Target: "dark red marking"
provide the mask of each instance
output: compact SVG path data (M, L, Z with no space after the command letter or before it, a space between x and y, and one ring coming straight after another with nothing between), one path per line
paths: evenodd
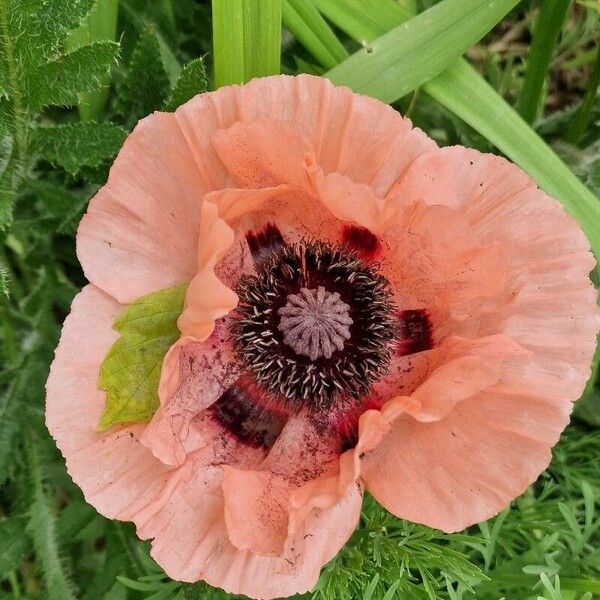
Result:
M428 350L433 347L432 326L430 319L425 309L420 309L416 310L405 310L397 313L397 341L396 346L398 355L404 356Z
M364 227L355 225L345 225L343 229L342 235L344 243L353 251L357 253L362 259L373 260L379 256L382 248L381 243L377 237L368 229Z
M275 224L269 223L261 230L257 231L248 231L245 236L255 264L258 266L262 260L273 252L278 250L283 247L285 243L282 234Z
M328 419L333 429L331 434L336 436L339 440L339 450L341 454L350 449L354 448L358 442L359 424L359 420L361 415L368 410L380 410L382 406L383 402L373 396L362 397L359 403L348 398L346 402L340 402L340 407L329 412Z
M270 406L268 401L252 381L246 378L240 378L222 394L220 398L208 409L212 417L241 442L252 447L267 449L271 448L280 434L287 420L287 416L278 406Z

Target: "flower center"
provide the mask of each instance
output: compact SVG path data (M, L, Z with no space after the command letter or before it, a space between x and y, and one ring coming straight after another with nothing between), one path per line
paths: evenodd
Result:
M349 305L342 301L338 292L328 292L324 287L320 286L316 289L302 288L299 294L289 294L286 305L277 312L281 317L278 328L284 335L284 342L298 354L308 356L312 361L322 357L330 359L336 349L341 351L344 347L344 341L350 338L350 327L354 322L349 315L350 311Z
M237 318L232 321L232 337L239 358L259 386L276 396L287 398L297 408L321 409L331 407L333 403L362 398L387 369L394 339L393 312L389 282L378 271L375 264L363 260L343 245L335 246L318 241L284 245L260 260L256 275L243 277L238 284Z

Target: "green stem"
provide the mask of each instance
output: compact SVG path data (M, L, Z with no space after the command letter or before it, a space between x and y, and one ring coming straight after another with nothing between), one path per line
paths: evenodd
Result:
M528 58L524 81L518 102L518 111L526 122L531 123L536 119L542 100L544 85L556 43L563 27L571 0L545 0L542 4L535 28Z
M576 144L580 139L584 133L589 123L594 105L597 92L600 85L600 45L596 51L596 56L594 65L587 90L581 105L577 111L566 138L571 143Z
M18 578L16 572L13 571L9 573L8 577L12 592L14 598L21 598L21 592L19 583Z
M254 77L265 76L280 73L282 0L212 0L213 46L214 80L215 88L225 85L245 83Z
M98 0L83 24L77 29L70 33L67 39L67 49L73 50L96 41L115 40L117 29L117 20L119 0ZM109 96L111 79L108 74L104 79L101 89L96 91L79 95L79 113L82 121L98 120L101 116Z

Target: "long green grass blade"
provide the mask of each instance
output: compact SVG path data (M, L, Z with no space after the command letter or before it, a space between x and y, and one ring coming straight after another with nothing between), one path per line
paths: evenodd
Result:
M246 82L255 77L265 76L280 73L281 21L282 9L281 0L212 0L214 81L216 87L231 84L238 84Z
M560 200L568 211L577 219L594 249L596 256L600 256L600 200L589 191L556 154L548 146L466 61L457 61L452 67L426 85L423 89L482 134L506 155L530 174L546 192Z
M579 180L551 149L464 60L460 59L453 64L450 69L424 84L422 88L439 102L480 132L536 180L542 189L562 202L565 207L579 222L589 239L596 256L600 257L600 202ZM351 16L331 11L329 6L334 0L315 0L317 5L336 25L359 41L364 40L369 41L401 22L403 18L396 15L396 21L387 21L378 10L379 0L373 0L368 7L356 0L335 0L335 2L352 4L355 10ZM399 81L399 88L404 92L405 86ZM387 0L382 0L382 6L387 5Z
M116 37L119 0L97 0L96 4L82 25L77 29L70 33L67 39L67 50L73 50L93 42L109 40L113 41ZM82 121L99 120L109 96L111 79L109 75L104 78L103 86L95 92L80 94L79 101L79 113Z
M314 0L315 4L322 13L351 37L360 42L366 44L385 33L392 28L413 16L411 11L393 0L376 0L372 2L365 2L365 0Z
M335 83L349 85L354 91L368 94L386 102L393 102L440 73L478 41L520 1L518 0L445 0L374 40L368 47L355 53L326 74Z
M348 53L314 5L312 0L283 0L282 12L283 18L283 23L292 34L319 62L324 68L331 69L348 57Z
M518 110L522 117L529 123L533 123L537 116L542 100L544 85L557 40L564 24L571 0L545 0L541 5L528 57L524 80L518 102Z

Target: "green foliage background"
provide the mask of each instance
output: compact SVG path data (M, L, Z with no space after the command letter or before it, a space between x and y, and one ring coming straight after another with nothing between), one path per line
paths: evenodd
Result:
M0 0L0 521L0 598L105 600L222 599L229 596L200 583L193 585L170 581L148 555L148 544L138 541L130 524L107 521L86 504L44 427L44 384L62 323L73 297L85 282L75 256L74 232L88 200L105 180L110 162L137 120L155 110L170 110L213 85L211 4L198 0L58 0ZM360 527L342 552L325 568L316 590L304 598L335 600L449 599L577 599L600 596L600 383L597 371L578 407L576 417L554 452L553 464L534 485L499 516L459 535L449 535L393 518L367 497ZM486 37L466 55L500 95L526 115L543 138L596 195L600 192L599 6L597 2L551 1L523 1ZM366 28L380 36L377 19L350 18L360 3L346 0L284 0L281 72L324 73L361 47L355 40ZM459 143L486 151L498 151L491 142L418 88L393 104L442 145ZM394 26L397 11L421 11L437 1L381 0L373 4L374 15ZM556 10L562 3L566 17L555 23L556 35L547 27L536 28L549 4ZM543 35L548 57L536 54L532 37ZM248 72L260 71L260 53L253 51Z

